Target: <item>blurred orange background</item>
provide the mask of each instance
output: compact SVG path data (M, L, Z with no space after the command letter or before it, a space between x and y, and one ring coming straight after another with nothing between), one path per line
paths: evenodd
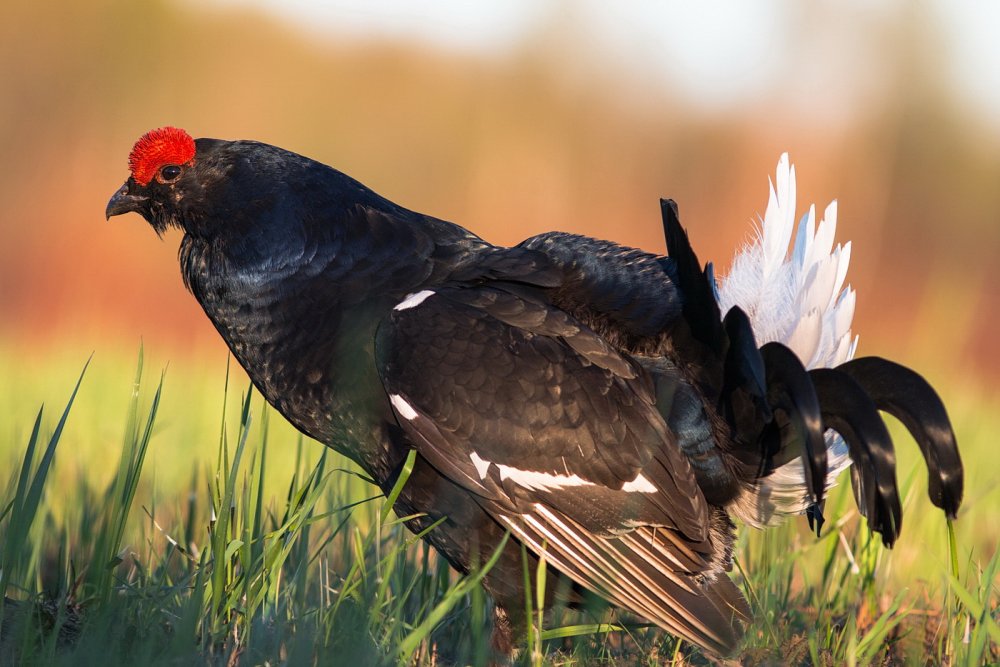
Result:
M161 242L137 215L103 221L105 202L127 176L126 158L134 140L148 129L172 123L198 136L259 139L302 153L339 168L404 206L460 223L495 243L511 244L536 233L559 228L663 252L657 197L675 198L697 251L723 274L767 203L767 181L781 152L788 151L797 167L799 212L839 199L838 241L855 243L848 278L859 294L854 330L861 335L860 354L884 354L925 370L931 379L992 392L1000 372L1000 282L1000 107L976 92L995 78L1000 58L981 60L944 3L890 3L877 11L858 3L770 3L757 15L679 11L566 2L521 7L515 27L475 16L468 26L414 13L400 29L378 29L377 4L337 3L319 19L298 5L173 2L7 0L0 9L0 341L28 359L67 345L86 350L135 349L139 340L176 361L203 354L224 356L223 344L180 281L174 230Z

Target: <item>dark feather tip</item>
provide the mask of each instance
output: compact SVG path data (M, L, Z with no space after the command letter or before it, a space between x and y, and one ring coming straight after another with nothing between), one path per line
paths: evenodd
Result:
M902 513L895 473L895 458L891 437L874 404L862 387L849 376L837 370L824 368L809 371L819 398L824 426L839 432L847 444L850 456L854 464L851 469L852 483L860 511L868 520L870 527L881 535L886 546L891 546L901 531Z
M810 529L815 531L816 536L820 538L821 530L825 522L825 518L823 514L822 504L818 504L814 503L809 506L806 511L806 515Z
M716 301L713 287L690 243L689 239L679 220L677 207L674 201L669 199L661 199L661 212L663 220L664 234L669 256L676 266L678 283L683 300L683 317L687 322L693 336L711 351L717 363L721 363L727 342L723 330L721 313Z
M918 444L928 467L928 493L931 501L951 518L956 518L963 494L964 472L952 426L943 403L931 385L919 374L901 365L879 357L862 357L841 365L837 369L853 378L865 391L878 408L892 414L904 424Z
M823 424L817 392L806 370L794 352L780 343L772 342L761 347L760 352L764 360L769 404L776 411L781 411L794 437L789 442L798 443L799 448L787 446L784 437L781 449L774 457L774 466L781 465L802 454L807 472L805 476L810 499L815 505L822 502L825 491L828 466Z

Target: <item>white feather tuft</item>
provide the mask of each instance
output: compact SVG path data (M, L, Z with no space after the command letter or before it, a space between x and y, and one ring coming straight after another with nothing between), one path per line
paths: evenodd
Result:
M850 258L850 244L833 246L837 217L837 202L833 202L827 207L817 229L815 221L815 207L811 206L795 227L795 170L784 153L779 160L775 180L777 187L771 186L768 206L756 238L735 257L731 270L719 289L720 306L723 313L738 304L749 316L758 345L774 340L783 343L795 351L807 368L834 366L847 360L848 345L842 345L842 340L849 340L854 306L854 291L844 285ZM794 231L795 235L790 256L789 247Z
M794 351L807 368L832 367L851 359L856 349L857 337L852 338L851 329L855 305L855 291L844 286L851 254L851 243L834 246L837 217L837 201L828 205L817 228L814 205L795 225L796 186L794 169L785 153L780 157L770 190L768 205L755 239L735 256L730 272L719 288L718 295L722 314L737 304L748 314L758 346L773 341L781 342ZM808 505L802 460L796 459L775 471L754 488L746 490L733 508L736 514L751 525L768 525L783 515L801 513ZM826 432L829 468L827 489L834 484L836 478L850 463L845 442L833 432Z

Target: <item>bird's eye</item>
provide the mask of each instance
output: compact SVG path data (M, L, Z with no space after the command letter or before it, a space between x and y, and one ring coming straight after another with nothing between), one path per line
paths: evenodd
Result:
M180 166L176 165L164 165L159 171L159 179L161 182L168 183L174 181L180 176L182 170Z

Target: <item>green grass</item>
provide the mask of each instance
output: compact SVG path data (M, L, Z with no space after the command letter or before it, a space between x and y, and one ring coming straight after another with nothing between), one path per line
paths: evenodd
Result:
M204 370L180 367L150 378L140 353L138 363L96 355L91 363L54 358L31 368L7 351L0 351L0 368L8 371L0 400L6 406L0 457L9 472L0 476L0 664L108 665L247 664L486 664L491 608L478 583L491 561L464 578L456 575L389 510L390 505L351 463L296 432L251 392L243 374L221 363ZM742 656L749 664L986 664L1000 660L997 542L1000 532L993 439L1000 422L988 400L962 395L948 398L968 471L966 501L955 527L955 550L950 550L947 523L925 496L926 474L915 445L895 427L904 510L903 536L890 553L856 515L845 480L830 498L823 537L811 537L801 520L767 531L741 529L735 575L756 613ZM707 664L695 649L631 618L558 609L541 615L533 594L524 603L537 623L520 658L526 664ZM54 411L30 406L44 399L58 406ZM524 576L544 582L544 566Z

